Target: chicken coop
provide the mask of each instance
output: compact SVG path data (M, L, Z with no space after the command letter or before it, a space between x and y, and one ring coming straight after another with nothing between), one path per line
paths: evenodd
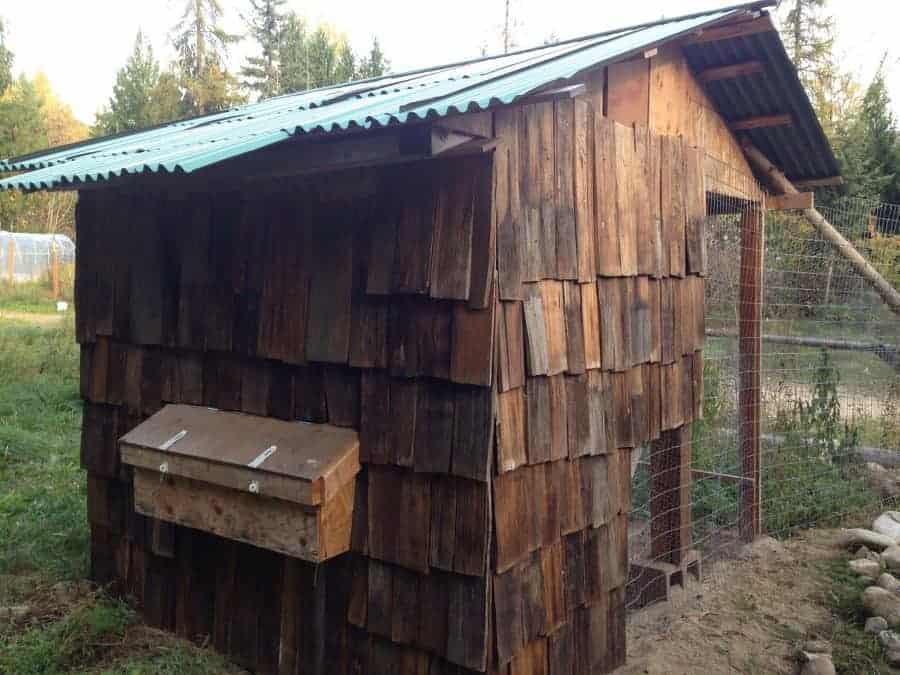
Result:
M0 231L0 281L15 283L35 282L46 276L57 274L61 265L73 265L75 260L75 244L68 236L57 234L41 234Z
M748 365L755 357L764 195L740 143L743 134L797 181L824 181L838 174L833 157L764 6L758 3L618 30L530 50L273 98L216 114L7 161L4 188L78 191L76 304L84 414L81 460L87 473L92 577L135 599L151 624L212 645L254 671L276 673L605 673L626 661L626 588L631 574L649 574L659 586L701 566L689 540L691 432L703 391L705 220L712 204L742 217L742 337ZM653 446L652 559L629 565L628 539L633 449ZM752 419L741 430L746 450L746 524L753 535L754 480Z

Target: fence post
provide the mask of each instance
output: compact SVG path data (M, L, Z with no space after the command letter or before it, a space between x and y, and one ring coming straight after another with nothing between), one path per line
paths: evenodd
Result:
M739 527L741 539L751 541L761 533L761 521L760 414L761 330L763 251L763 211L756 205L742 212L740 241L739 338L739 451L742 480L739 487Z
M11 238L8 243L8 279L10 284L14 283L15 279L14 277L15 265L14 257L15 253L15 241Z
M59 279L59 260L57 243L54 237L51 245L52 247L52 279L54 299L58 299L60 294Z
M659 438L650 444L650 501L651 559L656 562L665 562L680 566L684 562L691 545L691 502L692 426L688 423L678 428L662 432Z

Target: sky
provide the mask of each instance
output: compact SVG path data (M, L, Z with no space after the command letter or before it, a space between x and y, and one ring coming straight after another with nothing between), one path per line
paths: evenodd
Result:
M179 16L183 0L0 0L0 14L7 25L8 43L15 55L15 72L31 75L43 70L60 97L70 104L79 120L92 124L96 112L109 99L116 74L131 52L137 30L143 31L164 63L173 55L167 44L168 32ZM313 22L325 21L347 34L355 50L363 53L377 35L395 72L478 56L485 47L490 54L500 50L499 34L503 21L505 0L456 0L441 2L402 0L288 0L288 6ZM550 37L562 39L671 16L731 5L736 0L510 0L517 44L522 47L540 44ZM888 85L896 112L900 112L900 47L894 46L900 3L877 0L829 0L828 6L838 25L837 50L842 63L864 82L869 82L886 50ZM221 0L226 12L226 29L236 33L245 29L240 15L248 13L249 0ZM231 50L230 65L235 71L252 48L247 40Z

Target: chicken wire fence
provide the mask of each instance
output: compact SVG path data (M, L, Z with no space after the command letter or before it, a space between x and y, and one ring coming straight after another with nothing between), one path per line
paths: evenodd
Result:
M629 536L630 568L628 601L631 609L669 597L670 584L716 560L736 555L747 539L754 508L758 508L758 533L781 537L810 526L833 524L894 497L894 477L869 463L900 466L900 319L855 269L799 211L758 211L763 232L762 289L759 295L761 344L758 405L741 390L754 384L746 360L742 375L740 340L742 226L754 201L709 193L706 226L708 265L705 287L706 333L702 419L695 421L680 449L679 488L652 475L653 466L666 466L677 472L679 459L654 462L654 453L672 453L662 442L635 449L633 454L632 507ZM900 287L900 206L844 199L816 208L894 288ZM754 465L748 462L748 412L759 421L758 482L753 483ZM659 532L658 519L682 528L683 532ZM664 509L688 509L680 522ZM669 500L658 493L658 486L680 493Z
M20 283L38 281L51 272L55 264L59 266L75 264L75 244L68 236L57 234L34 234L0 231L0 281L11 283Z

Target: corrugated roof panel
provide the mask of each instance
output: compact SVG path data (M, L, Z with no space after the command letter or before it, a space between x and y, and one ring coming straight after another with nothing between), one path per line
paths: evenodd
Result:
M276 97L215 114L109 138L93 140L0 163L0 170L32 170L0 181L0 188L42 189L74 186L130 174L190 172L281 142L294 135L314 133L326 134L353 128L368 129L507 104L554 83L568 79L589 68L611 62L714 23L744 14L748 9L771 3L762 2L610 32L526 51ZM758 97L739 91L722 90L718 96L728 110L754 110L747 102ZM722 43L711 43L711 48L693 52L695 60L712 62L721 57ZM756 53L755 44L730 46ZM761 90L759 97L770 94Z

